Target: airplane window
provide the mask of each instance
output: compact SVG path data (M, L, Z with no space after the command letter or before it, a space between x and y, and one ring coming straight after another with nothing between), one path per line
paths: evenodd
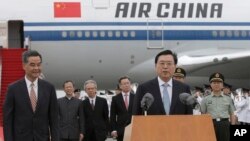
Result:
M76 37L75 36L75 32L74 31L70 31L69 34L70 38Z
M247 36L247 32L245 31L241 31L241 35L242 37L246 37Z
M67 32L66 31L62 31L62 34L61 34L63 38L66 38L67 36Z
M218 35L217 31L212 31L212 35L213 37L217 37Z
M127 31L123 31L123 37L128 37L128 32Z
M227 31L226 33L228 37L232 37L232 33L233 34L231 30Z
M98 35L97 31L93 31L92 34L94 38L95 36L95 39Z
M113 36L113 32L112 31L108 31L108 37L112 37Z
M234 32L234 36L237 37L239 37L240 34L239 31L235 30Z
M136 36L136 32L135 31L131 31L130 34L131 37L135 37Z
M105 31L101 31L100 34L101 37L105 37Z
M221 30L220 33L219 31L220 37L224 37L225 35L225 31Z
M120 33L121 35L120 31L116 31L115 34L116 37L120 37Z
M77 37L81 38L82 36L82 31L78 31L77 33Z
M162 37L162 31L157 30L156 33L157 38L158 37Z
M85 37L89 38L90 36L90 31L86 31L85 33Z

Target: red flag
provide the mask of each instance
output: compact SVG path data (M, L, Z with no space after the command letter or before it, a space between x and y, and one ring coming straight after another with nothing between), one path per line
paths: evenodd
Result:
M54 17L59 18L68 18L81 17L81 6L80 2L54 2Z

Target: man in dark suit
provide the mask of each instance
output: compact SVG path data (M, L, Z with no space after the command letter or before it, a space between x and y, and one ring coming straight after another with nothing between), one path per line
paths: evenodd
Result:
M165 50L157 54L155 58L155 69L158 76L158 77L155 78L138 86L135 97L133 109L133 114L136 115L140 115L144 113L143 109L141 107L141 101L143 97L146 93L150 93L154 97L154 101L147 111L147 114L152 115L159 115L186 114L192 114L192 107L185 105L180 101L179 96L182 93L190 93L190 90L188 85L172 79L176 66L178 60L176 54L169 50Z
M74 96L74 85L73 81L69 80L66 80L63 85L64 91L66 94L66 96L59 99L58 98L59 112L59 126L60 140L63 141L82 141L82 140L84 136L84 119L83 112L82 101Z
M85 131L84 141L105 141L106 137L107 137L109 120L108 113L108 105L106 99L96 96L97 90L97 83L93 80L87 80L84 84L84 89L88 96L88 98L84 100L83 101L83 109L85 121Z
M130 124L132 115L132 109L133 105L134 95L135 94L131 93L131 83L129 77L125 76L124 76L119 79L119 84L121 91L122 92L112 98L111 107L111 116L110 120L111 124L111 135L113 138L117 138L117 141L123 141L125 127L129 124Z
M58 110L57 99L55 89L53 85L48 82L44 80L39 79L41 72L42 57L37 51L29 50L24 52L22 58L23 64L23 68L25 72L25 77L9 85L3 109L4 119L4 141L49 141L51 137L51 141L59 141L58 122Z

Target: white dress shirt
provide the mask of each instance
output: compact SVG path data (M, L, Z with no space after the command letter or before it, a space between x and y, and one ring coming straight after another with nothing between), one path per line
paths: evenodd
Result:
M27 89L30 97L31 87L32 82L29 80L28 79L25 75L25 83L26 81ZM33 87L35 91L36 97L38 100L38 79L37 79L33 82L34 86Z
M159 86L161 94L162 99L163 97L163 91L164 87L163 84L167 83L168 85L167 89L169 96L170 103L171 103L172 97L172 90L173 84L172 77L168 82L164 82L164 81L159 78L161 77L158 77Z

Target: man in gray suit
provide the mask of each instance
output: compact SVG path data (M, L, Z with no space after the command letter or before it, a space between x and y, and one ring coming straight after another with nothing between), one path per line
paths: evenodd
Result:
M192 107L190 106L185 105L180 101L179 96L182 93L190 93L190 91L189 86L176 80L172 79L178 60L176 54L169 50L165 50L157 54L155 58L155 69L158 76L159 77L157 77L138 86L138 88L136 92L133 108L133 113L134 115L138 115L143 114L143 108L141 108L141 101L143 97L146 93L150 93L154 98L154 101L147 111L147 114L152 115L162 115L185 114L192 114Z
M49 141L51 138L51 141L59 141L58 122L58 110L57 99L55 89L53 85L48 82L44 80L38 79L41 73L42 57L37 51L29 50L24 52L22 58L23 64L23 68L25 72L25 77L9 85L6 97L3 108L4 120L4 126L3 124L4 132L4 141Z
M82 105L83 105L81 100L75 97L74 96L74 85L73 81L69 80L66 80L63 85L64 91L66 94L66 96L59 99L58 98L59 112L59 125L60 140L63 141L78 141L83 139L84 131L84 124L83 109Z

